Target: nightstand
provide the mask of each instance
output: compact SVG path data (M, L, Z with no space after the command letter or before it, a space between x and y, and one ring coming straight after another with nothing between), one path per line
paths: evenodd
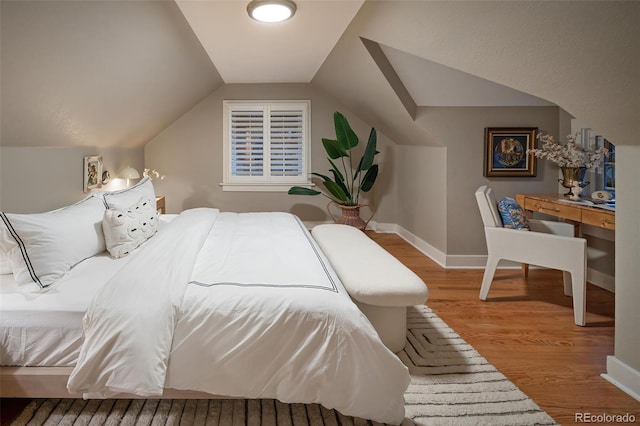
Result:
M156 199L156 207L159 213L164 214L166 213L165 200L165 196L157 196Z

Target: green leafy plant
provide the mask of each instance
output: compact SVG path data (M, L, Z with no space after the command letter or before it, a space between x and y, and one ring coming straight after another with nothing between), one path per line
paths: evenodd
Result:
M375 183L378 173L379 166L374 164L374 156L379 153L376 149L377 138L375 128L372 128L363 154L355 169L352 155L352 151L359 143L358 137L352 129L344 115L337 111L334 114L334 122L336 138L332 139L322 138L323 146L327 154L332 177L318 173L311 173L323 180L323 184L329 195L310 188L295 186L289 189L288 194L295 195L322 195L340 204L348 206L358 206L360 193L370 191ZM336 163L341 164L340 169Z

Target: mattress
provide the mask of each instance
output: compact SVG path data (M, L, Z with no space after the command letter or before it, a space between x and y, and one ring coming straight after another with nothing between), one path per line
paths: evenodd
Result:
M73 366L78 358L83 339L82 319L92 299L98 291L130 258L113 259L105 252L81 262L70 270L51 290L40 293L31 293L20 290L12 274L0 275L0 365L9 366ZM172 220L177 215L164 215L161 219L161 225Z

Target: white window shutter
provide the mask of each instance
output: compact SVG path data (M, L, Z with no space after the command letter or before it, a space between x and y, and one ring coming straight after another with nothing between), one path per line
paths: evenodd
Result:
M303 135L303 114L301 110L272 110L270 114L270 176L300 177L304 171L304 161L303 156L304 152Z
M314 185L309 181L310 147L310 101L243 101L223 101L224 119L224 170L222 186L224 191L286 191L293 185Z
M231 115L231 172L232 176L264 176L264 115L263 111L241 110L232 110Z

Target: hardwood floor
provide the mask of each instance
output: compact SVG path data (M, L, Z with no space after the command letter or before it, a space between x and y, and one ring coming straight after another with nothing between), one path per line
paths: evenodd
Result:
M384 247L420 276L428 285L430 294L427 305L561 425L577 424L575 414L586 413L593 415L634 415L636 423L640 422L640 403L599 376L606 371L606 357L613 354L614 336L614 295L593 285L587 285L587 327L574 326L571 299L563 295L561 272L539 269L531 269L526 283L519 270L498 270L487 301L483 302L478 299L483 270L445 270L396 235L369 233L372 238ZM24 401L1 399L2 425L8 424Z
M526 283L520 270L498 270L486 302L478 299L483 270L445 270L419 252L397 235L369 233L372 238L403 262L426 282L430 291L427 305L543 409L562 425L578 424L575 417L581 413L617 415L632 414L640 424L640 403L620 390L600 376L606 369L606 357L614 353L614 294L590 284L587 289L587 304L586 327L575 326L573 320L572 299L563 295L562 272L545 269L530 269Z

